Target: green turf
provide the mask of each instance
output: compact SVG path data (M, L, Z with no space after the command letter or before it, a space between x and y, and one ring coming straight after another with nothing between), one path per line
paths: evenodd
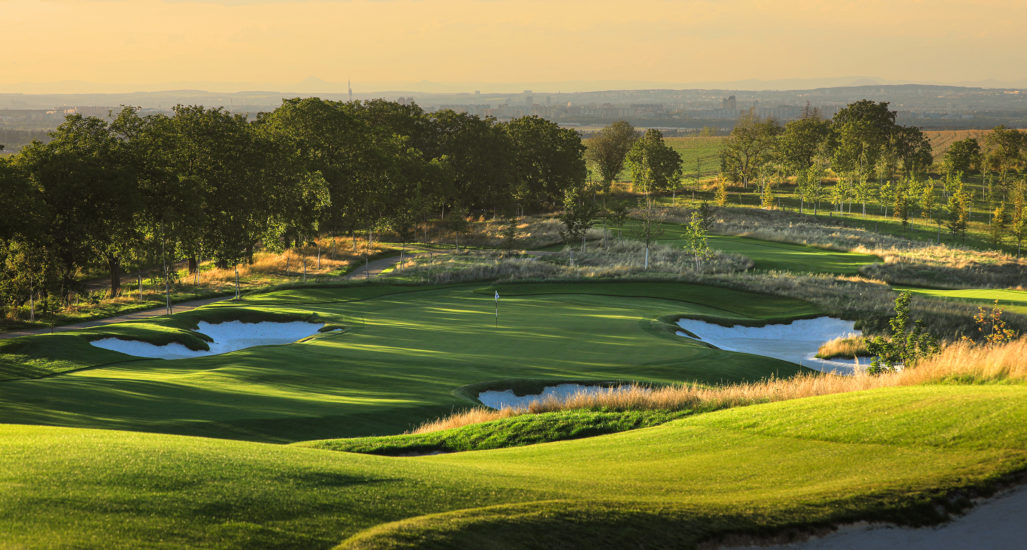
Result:
M789 271L803 273L856 274L862 266L881 260L871 255L829 250L808 246L736 236L720 235L711 235L708 240L709 246L716 250L748 257L755 263L756 269ZM685 227L679 224L663 223L658 226L656 242L676 247L686 246ZM627 221L623 228L623 236L630 238L639 239L641 228L641 222L633 219Z
M942 298L972 302L990 310L997 299L999 307L1005 311L1027 315L1027 291L1003 289L968 289L948 290L908 287L902 287L895 290L907 290L913 293Z
M761 533L789 525L821 525L863 519L920 523L940 520L938 505L952 492L989 486L1027 469L1027 436L1021 421L1027 414L1027 384L963 386L941 385L885 389L751 406L698 415L649 428L602 436L522 447L413 458L380 457L289 446L164 435L16 425L0 426L0 528L7 547L137 548L224 547L367 548L449 547L454 548L623 548L643 541L651 547L689 547L727 531Z
M500 320L496 327L493 289L471 284L439 288L377 285L287 290L250 297L240 303L218 303L164 320L99 327L86 331L11 340L24 353L14 359L52 355L78 371L49 378L0 382L0 422L134 430L279 442L399 433L429 419L475 404L460 388L503 380L565 381L616 380L660 384L690 381L709 383L732 382L791 375L805 369L782 361L713 349L676 335L670 321L680 314L749 324L819 314L820 310L805 302L714 287L665 282L561 283L501 285ZM85 341L109 334L161 337L179 333L203 318L226 319L242 316L248 319L315 316L319 321L348 327L344 332L323 333L293 345L257 347L222 355L169 361L136 359L89 346ZM126 362L111 364L118 356Z
M643 410L639 411L610 411L570 410L548 413L519 415L514 417L428 433L372 437L320 440L295 443L300 446L339 451L396 456L431 454L502 448L588 437L657 425L691 413L686 411Z

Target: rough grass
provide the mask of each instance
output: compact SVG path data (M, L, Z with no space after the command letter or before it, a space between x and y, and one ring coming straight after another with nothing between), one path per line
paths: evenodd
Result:
M927 359L915 368L881 375L869 375L864 372L852 376L829 374L801 374L788 378L712 387L690 384L650 388L635 386L612 387L605 390L581 392L566 398L553 397L532 402L526 407L495 410L480 407L426 422L411 433L423 434L528 414L537 414L577 410L618 411L707 411L748 405L883 388L959 381L963 383L1027 382L1027 336L1018 340L996 346L980 346L964 341L948 345L937 355Z
M750 208L725 207L715 209L713 232L801 244L880 257L885 261L865 266L859 271L869 277L895 284L918 286L948 286L954 288L979 287L1015 287L1027 280L1027 259L1014 257L998 251L984 251L944 244L936 244L868 231L862 228L845 225L844 221L777 210L770 211ZM683 209L668 209L665 216L668 221L686 223L690 214Z
M815 356L822 359L844 358L849 359L856 357L867 357L871 355L868 349L864 338L853 334L845 336L841 336L828 341L821 345Z

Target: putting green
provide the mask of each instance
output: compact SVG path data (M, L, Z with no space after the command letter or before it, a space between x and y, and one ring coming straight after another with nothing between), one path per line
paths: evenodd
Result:
M0 345L0 367L30 360L43 373L53 356L55 377L0 382L0 422L131 430L279 442L402 432L428 419L476 404L458 389L501 381L615 380L666 383L689 381L722 383L792 375L805 369L782 361L713 349L674 335L674 326L664 320L686 315L752 324L820 314L814 306L800 301L721 288L674 283L590 282L586 283L500 285L500 319L496 326L493 288L476 285L437 287L370 285L283 291L253 296L240 303L216 304L167 319L100 327L74 333L26 337ZM174 360L138 359L90 346L87 339L115 335L165 342L198 340L188 329L199 319L279 319L293 316L347 326L344 332L322 334L297 344L251 348L222 355Z
M650 428L599 437L514 448L415 458L388 458L298 447L166 435L15 425L0 425L0 543L13 547L243 547L364 548L538 548L622 548L643 541L650 547L690 547L724 532L763 532L786 525L820 525L864 519L920 522L940 519L936 507L952 491L991 484L1027 468L1027 436L1021 424L1027 413L1027 384L961 386L952 384L875 390L745 407L694 416Z
M729 235L709 235L708 244L713 249L744 256L754 261L756 269L765 270L776 270L807 273L856 274L862 266L881 261L878 257L871 255L829 250L815 247ZM686 246L685 227L679 224L661 223L656 242L676 247ZM625 224L623 232L625 237L638 238L641 227L639 220L628 220Z

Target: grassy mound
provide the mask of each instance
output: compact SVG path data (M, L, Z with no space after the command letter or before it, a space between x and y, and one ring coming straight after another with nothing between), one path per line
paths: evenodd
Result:
M572 548L620 548L630 540L654 546L690 546L729 532L761 533L796 525L822 525L868 518L918 524L942 520L942 510L959 508L966 500L952 500L953 493L991 487L1027 469L1027 437L1021 422L1027 415L1027 384L963 385L952 384L891 388L744 407L688 417L649 428L596 437L505 449L413 458L391 458L258 443L112 431L9 425L0 426L0 529L8 546L141 547L225 546L326 548L341 543L344 548L473 547L518 548L557 546Z
M294 445L330 450L391 456L409 456L504 448L596 436L657 425L687 415L687 411L621 411L617 412L574 410L537 414L521 415L442 431L375 437L335 439L301 442Z

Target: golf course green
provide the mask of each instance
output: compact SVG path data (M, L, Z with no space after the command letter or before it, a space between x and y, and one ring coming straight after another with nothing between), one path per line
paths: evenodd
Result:
M713 384L789 376L805 370L788 362L719 350L676 336L672 320L684 315L729 322L759 323L820 314L813 305L795 300L713 287L676 283L598 282L414 287L369 284L272 292L208 306L166 319L125 323L60 334L25 337L0 343L0 378L24 377L0 382L0 422L144 431L273 442L399 433L429 419L477 404L464 387L508 389L559 381L626 381L660 384L690 381ZM255 347L222 355L173 360L142 359L90 346L89 340L117 336L160 343L177 341L192 347L205 345L192 329L199 320L279 320L291 318L312 319L346 328L341 332L326 332L292 345ZM501 292L500 315L496 321L494 291Z

